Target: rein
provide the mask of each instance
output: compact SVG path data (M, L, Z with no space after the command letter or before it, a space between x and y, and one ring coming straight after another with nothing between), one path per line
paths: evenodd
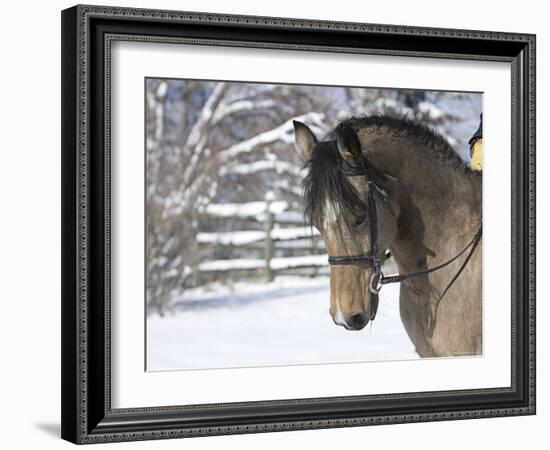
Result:
M482 224L470 242L456 255L443 263L433 267L409 273L385 276L381 269L381 262L378 256L379 250L379 231L378 224L377 205L375 197L375 192L381 196L384 202L388 202L388 196L387 192L375 183L371 174L365 157L363 155L362 162L363 169L359 171L342 171L343 176L363 176L368 184L367 204L368 208L368 217L370 224L370 234L372 246L370 255L334 256L329 256L328 261L330 265L345 265L372 266L374 272L369 282L369 289L371 293L375 295L379 293L383 285L394 283L399 283L412 278L422 276L439 270L451 264L470 249L469 253L457 272L445 288L439 299L440 302L464 270L480 241L482 236Z

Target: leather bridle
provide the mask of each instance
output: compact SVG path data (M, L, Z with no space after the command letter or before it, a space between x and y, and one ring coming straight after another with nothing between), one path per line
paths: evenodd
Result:
M379 254L379 226L375 194L379 195L386 203L389 199L388 193L381 187L373 181L373 174L363 154L361 162L362 169L350 171L341 170L343 175L352 177L359 176L364 177L368 185L367 202L371 247L370 254L365 254L345 256L329 256L328 261L330 266L339 265L354 265L362 267L373 267L373 273L369 282L369 291L376 296L380 291L383 285L402 282L406 280L428 274L441 269L454 262L469 249L471 249L458 271L444 290L439 299L441 301L450 288L458 278L468 263L481 239L482 233L482 225L480 224L478 231L464 249L452 258L437 266L409 273L386 276L382 272Z

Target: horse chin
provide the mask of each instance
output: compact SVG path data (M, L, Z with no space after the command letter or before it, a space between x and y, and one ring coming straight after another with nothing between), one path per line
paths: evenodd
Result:
M350 331L355 332L360 331L365 328L365 327L368 323L368 319L365 323L360 326L352 326L345 323L343 324L338 324L344 327L347 331Z

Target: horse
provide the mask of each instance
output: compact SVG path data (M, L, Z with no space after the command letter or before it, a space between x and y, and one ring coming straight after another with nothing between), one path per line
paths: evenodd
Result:
M328 249L330 268L330 314L334 323L350 330L361 330L376 317L379 294L385 283L400 282L399 308L401 321L419 356L423 357L480 355L482 351L482 242L481 233L482 211L482 174L464 163L444 137L420 123L403 118L377 115L350 118L341 122L320 141L307 125L294 120L294 140L296 149L305 163L304 194L305 214L311 225L319 230ZM399 274L393 277L384 275L381 268L390 254L395 259Z

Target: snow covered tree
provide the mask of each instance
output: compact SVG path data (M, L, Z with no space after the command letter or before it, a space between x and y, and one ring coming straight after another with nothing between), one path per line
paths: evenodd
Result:
M281 143L288 148L293 142L292 119L296 117L310 123L321 131L325 128L322 114L311 112L296 114L295 107L289 107L285 99L300 99L301 95L286 95L284 86L236 84L174 80L162 80L148 79L147 86L147 296L149 306L162 312L171 295L183 289L192 273L192 269L200 255L194 243L201 212L219 193L221 185L233 190L239 177L251 180L250 174L260 174L265 168L297 175L299 168L295 161L282 161L273 155ZM263 189L250 180L247 192L254 192ZM229 195L229 191L223 191L221 197Z

